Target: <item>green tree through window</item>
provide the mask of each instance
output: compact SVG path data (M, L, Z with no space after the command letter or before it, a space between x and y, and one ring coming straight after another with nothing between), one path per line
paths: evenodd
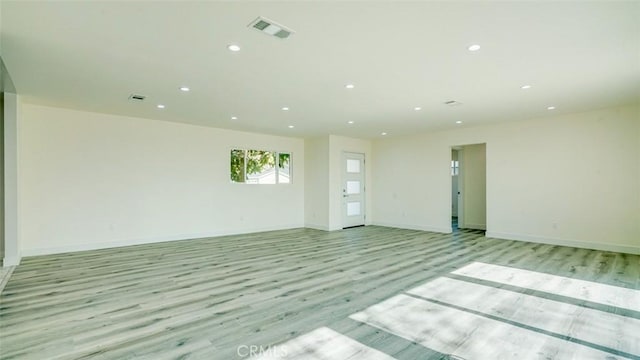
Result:
M234 182L244 182L245 176L245 150L239 150L235 149L231 151L231 180Z
M271 151L232 149L230 159L230 173L231 181L237 183L271 184L280 183L290 183L291 153L279 153Z

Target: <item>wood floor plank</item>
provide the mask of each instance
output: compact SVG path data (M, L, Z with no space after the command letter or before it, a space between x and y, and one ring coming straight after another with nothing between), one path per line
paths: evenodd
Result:
M485 238L483 231L463 231L447 234L371 226L332 232L298 229L190 240L27 258L14 271L0 297L0 359L239 359L237 348L242 345L266 346L285 342L323 327L340 331L346 336L398 359L415 358L415 354L424 351L424 359L436 359L442 355L432 349L411 345L392 335L376 334L355 325L349 316L422 284L475 262L514 267L637 290L639 285L640 256ZM360 340L380 341L374 345ZM351 320L351 326L339 326Z

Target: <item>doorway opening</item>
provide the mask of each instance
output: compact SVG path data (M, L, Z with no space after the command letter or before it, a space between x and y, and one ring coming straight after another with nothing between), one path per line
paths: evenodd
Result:
M451 156L451 177L452 181L451 192L451 226L453 233L462 229L486 230L486 144L471 144L452 147Z
M461 149L461 147L453 147L451 153L451 177L452 181L451 204L451 223L452 231L456 233L459 229L458 222L459 197L460 195L459 186L459 152Z

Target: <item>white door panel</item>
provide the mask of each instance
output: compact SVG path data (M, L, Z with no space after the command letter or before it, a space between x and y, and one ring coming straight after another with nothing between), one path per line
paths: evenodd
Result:
M365 194L364 154L354 153L348 153L343 153L342 169L342 228L348 227L364 225L365 221L365 200L364 192Z

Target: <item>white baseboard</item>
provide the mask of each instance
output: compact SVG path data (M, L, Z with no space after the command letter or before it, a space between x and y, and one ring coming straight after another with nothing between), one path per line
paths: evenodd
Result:
M7 267L16 266L20 264L22 256L5 256L3 260L3 267Z
M640 247L618 244L611 244L587 242L583 241L569 240L549 238L532 235L522 234L517 234L497 232L488 231L485 236L488 238L493 238L511 240L531 242L544 244L565 246L598 250L635 254L640 255Z
M452 231L451 227L445 228L431 226L427 226L413 225L393 223L381 222L377 222L375 221L371 224L374 225L388 227L399 228L413 230L427 231L431 232L446 233L451 233Z
M111 248L154 243L231 235L246 234L260 232L291 229L304 227L326 231L331 230L327 227L315 224L292 224L288 226L258 228L243 230L232 230L203 233L176 235L164 237L135 239L118 241L82 244L75 244L56 247L23 249L22 256L12 257L5 256L3 260L3 267L15 266L19 265L22 257L54 254ZM640 255L640 247L636 247L627 245L596 243L580 241L548 238L532 235L497 232L488 231L485 237L547 244L627 253ZM371 225L443 233L451 233L453 229L436 227L383 222L373 222Z
M305 227L301 224L293 224L288 226L266 227L241 230L231 230L189 234L175 235L163 237L133 239L107 242L79 244L74 244L56 247L23 249L22 252L23 257L30 256L35 256L74 252L112 248L172 241L177 241L221 236L245 234L270 231L291 229Z
M315 224L305 223L305 227L307 228L319 230L326 231L330 231L329 227L328 226Z
M460 225L459 228L464 229L484 230L486 230L486 224L473 224L465 223L464 226Z

